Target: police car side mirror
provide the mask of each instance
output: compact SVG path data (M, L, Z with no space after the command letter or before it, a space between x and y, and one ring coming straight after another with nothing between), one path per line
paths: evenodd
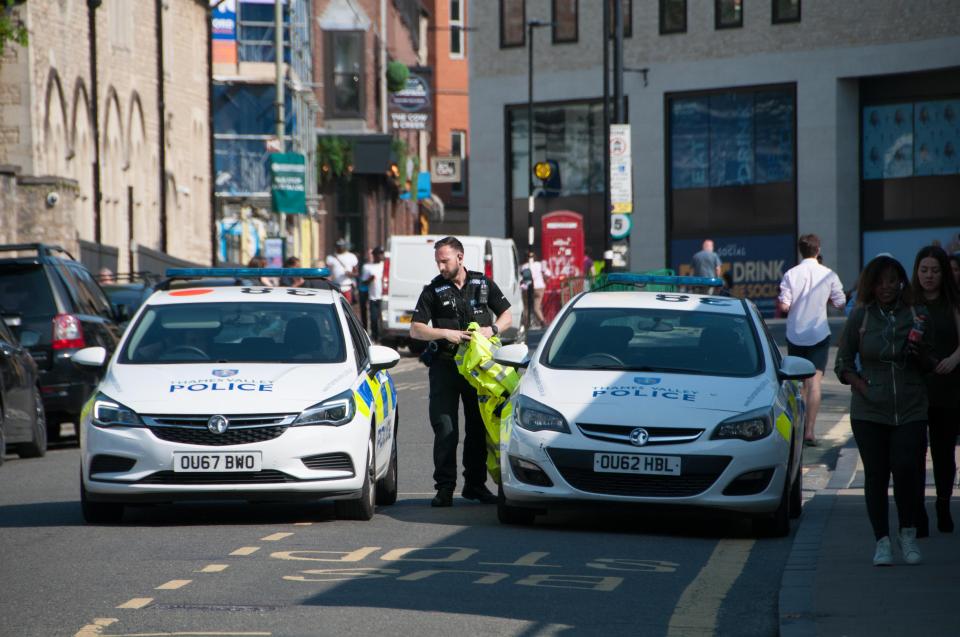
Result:
M814 376L816 372L816 368L809 360L794 356L787 356L783 358L778 374L780 380L803 380Z
M105 348L101 347L88 347L75 352L72 357L72 362L79 365L90 367L100 368L105 365L107 358L107 353Z
M375 345L371 345L369 351L371 373L391 368L395 366L400 361L400 355L396 350L383 346Z
M529 350L526 344L520 343L503 346L494 355L494 361L502 365L518 368L526 368L529 364Z

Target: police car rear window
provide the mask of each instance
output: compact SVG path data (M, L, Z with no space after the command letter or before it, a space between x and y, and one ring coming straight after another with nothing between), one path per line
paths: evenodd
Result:
M266 303L247 302L219 302L148 306L132 329L120 357L120 362L130 364L159 364L217 362L254 362L303 364L343 362L346 357L343 334L333 305L325 304Z
M762 356L754 330L746 317L727 314L639 308L575 308L563 317L545 351L542 362L549 367L561 369L594 369L734 376L753 376L763 371Z

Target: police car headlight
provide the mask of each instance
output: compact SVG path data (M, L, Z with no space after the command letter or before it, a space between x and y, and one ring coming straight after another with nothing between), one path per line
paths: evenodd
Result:
M715 429L712 436L713 439L739 439L747 441L759 440L769 435L772 431L772 421L769 409L762 409L741 414L721 422Z
M308 408L303 411L294 423L294 426L307 425L320 425L339 426L351 422L356 412L356 407L352 389L344 392Z
M514 416L516 424L520 427L532 432L553 431L564 433L570 433L566 420L559 412L521 394L516 400L514 408Z
M141 419L134 411L118 402L99 392L94 399L91 423L99 427L109 427L116 426L139 427L143 426Z

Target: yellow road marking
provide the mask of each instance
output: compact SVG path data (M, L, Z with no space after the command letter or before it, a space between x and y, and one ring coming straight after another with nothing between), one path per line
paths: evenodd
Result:
M221 564L210 564L195 572L210 573L221 572L227 569L229 565Z
M175 590L183 587L187 585L193 581L191 580L171 580L155 588L155 590Z
M294 535L294 533L286 532L278 532L261 538L261 541L278 541Z
M102 629L118 621L118 618L95 618L92 624L84 625L73 637L98 637L102 635Z
M312 522L298 522L293 524L295 525L293 526L311 526L312 524Z
M719 609L730 589L743 570L755 542L754 540L720 540L712 554L695 579L687 586L676 605L668 626L668 637L689 637L695 635L711 635L715 634Z
M241 547L229 554L232 556L245 556L250 555L258 551L260 547Z
M153 600L153 598L132 598L126 602L116 607L116 608L121 609L139 609L144 607L150 604Z

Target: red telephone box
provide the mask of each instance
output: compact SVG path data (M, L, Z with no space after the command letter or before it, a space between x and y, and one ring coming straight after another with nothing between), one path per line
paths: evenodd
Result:
M569 297L564 293L570 285L582 284L582 265L584 258L584 239L583 218L581 214L568 210L560 210L543 215L541 223L541 257L552 274L545 292L542 307L544 317L549 323Z

